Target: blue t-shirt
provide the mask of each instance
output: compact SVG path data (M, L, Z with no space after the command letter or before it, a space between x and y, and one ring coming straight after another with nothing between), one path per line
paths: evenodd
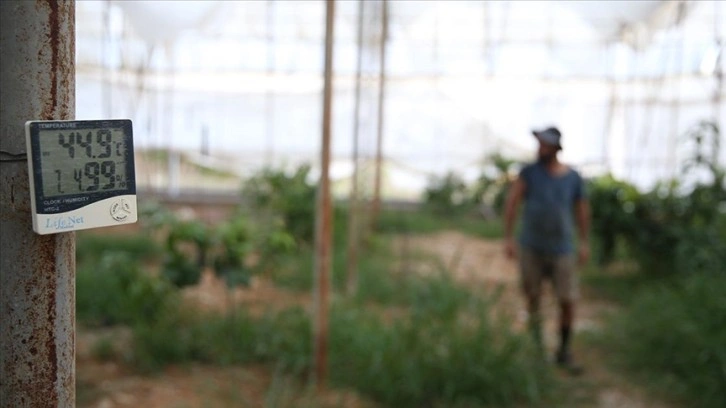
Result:
M578 172L572 169L563 174L557 175L551 175L539 162L525 166L520 173L520 179L524 181L525 185L523 220L519 237L519 241L521 245L541 253L555 255L571 254L574 250L573 241L574 204L585 197L585 190L583 181Z

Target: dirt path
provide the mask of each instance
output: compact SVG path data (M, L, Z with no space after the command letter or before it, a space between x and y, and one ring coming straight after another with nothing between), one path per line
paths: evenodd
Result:
M498 309L515 317L514 322L516 329L523 330L526 325L527 313L519 287L518 272L516 262L506 259L502 241L479 239L453 230L434 234L398 237L394 242L397 252L405 259L427 254L436 258L451 272L456 279L470 287L480 286L487 290L501 290L501 296L496 305ZM630 408L673 407L669 404L653 400L652 396L609 369L604 363L608 357L600 350L576 338L574 342L574 352L584 366L586 373L579 377L562 376L567 393L563 406L602 408ZM577 310L577 333L594 332L601 330L604 315L617 310L615 306L588 295L589 288L582 286L583 295ZM556 347L557 307L550 287L545 285L545 296L543 300L543 312L545 316L545 341L549 351Z

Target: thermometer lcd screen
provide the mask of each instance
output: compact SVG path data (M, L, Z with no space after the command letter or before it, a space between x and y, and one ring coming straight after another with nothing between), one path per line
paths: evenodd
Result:
M38 139L40 150L41 174L43 182L43 196L47 198L97 192L125 191L128 187L127 172L128 148L126 139L122 128L102 128L104 129L60 130L40 130Z

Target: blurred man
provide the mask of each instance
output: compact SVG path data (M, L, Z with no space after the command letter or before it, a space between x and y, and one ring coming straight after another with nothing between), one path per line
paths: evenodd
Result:
M540 309L542 283L546 278L552 281L559 305L560 312L559 325L560 342L554 360L561 366L579 372L579 367L574 364L571 349L571 341L576 302L579 294L575 257L581 266L589 259L589 209L583 181L578 172L558 160L558 153L562 149L560 132L557 128L552 127L532 132L539 142L537 161L524 167L509 191L505 209L505 251L510 259L519 258L522 287L526 298L529 315L529 327L540 350L544 350ZM524 201L521 226L516 243L514 237L514 228L518 215L519 203ZM574 223L579 234L576 251L574 239Z

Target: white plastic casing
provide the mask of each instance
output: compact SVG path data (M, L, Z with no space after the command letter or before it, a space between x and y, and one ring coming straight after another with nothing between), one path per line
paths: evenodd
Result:
M50 234L110 226L134 223L138 221L136 195L123 195L102 200L74 210L57 214L39 214L34 211L32 219L34 231L39 234ZM34 198L32 194L33 208L35 208Z

